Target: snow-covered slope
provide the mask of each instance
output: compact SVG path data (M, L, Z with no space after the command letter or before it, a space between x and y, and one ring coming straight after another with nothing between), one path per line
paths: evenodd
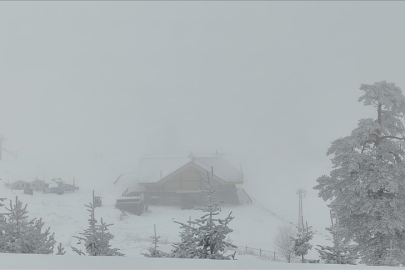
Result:
M151 244L149 236L153 233L153 225L156 224L158 234L162 237L162 249L171 249L171 243L179 239L179 225L172 221L186 222L191 216L192 220L201 216L203 212L196 210L181 210L175 207L149 206L150 212L139 216L128 214L125 218L120 218L121 212L114 207L115 201L119 196L120 190L115 190L113 186L109 189L95 189L96 195L102 196L103 204L102 208L96 208L96 219L102 218L108 223L115 224L109 227L115 238L112 244L128 256L141 257L141 252L146 252ZM27 209L31 217L42 217L46 226L51 226L51 231L55 232L56 240L66 248L68 254L74 254L70 248L71 244L75 246L77 241L72 236L76 235L88 226L88 213L84 205L89 203L92 199L92 189L82 189L75 193L68 193L64 195L46 194L35 192L33 196L24 194L21 190L11 190L1 187L1 195L13 200L17 195L21 201L28 204ZM221 216L225 217L232 211L235 218L229 225L234 231L229 235L235 245L252 247L265 250L273 251L272 239L279 223L270 215L254 204L245 206L223 207Z
M88 169L76 178L76 183L80 188L79 192L62 195L40 193L35 191L33 196L24 194L21 190L11 190L4 187L4 182L16 179L30 181L35 178L35 168L27 166L33 163L26 161L22 158L14 159L9 157L0 161L0 177L4 180L0 187L0 197L5 197L10 200L18 196L23 202L28 204L28 210L31 217L43 218L46 226L51 226L51 231L55 232L56 240L64 246L68 254L76 255L69 247L74 246L84 248L77 244L76 236L88 226L88 213L84 205L89 203L92 199L92 192L95 191L96 196L102 196L103 206L96 209L96 219L103 217L104 221L115 224L110 229L115 236L112 246L119 248L126 255L132 257L142 257L141 253L147 251L151 244L150 237L153 231L153 225L156 224L158 233L161 237L160 249L167 251L171 250L171 244L179 239L179 226L172 221L186 221L190 218L198 218L203 214L199 210L181 210L174 207L150 206L151 212L138 216L129 214L125 217L121 218L121 212L114 207L116 201L127 187L136 182L136 174L132 172L124 172L121 178L114 185L115 181L121 174L95 160ZM277 231L277 227L284 222L257 204L240 206L225 206L222 210L222 217L227 216L231 210L235 218L229 225L234 231L229 235L235 245L243 247L250 247L264 250L263 254L270 256L270 252L274 252L273 239ZM316 259L317 255L310 254L310 258ZM70 183L70 179L62 178L66 182ZM46 182L51 182L49 178L44 178Z

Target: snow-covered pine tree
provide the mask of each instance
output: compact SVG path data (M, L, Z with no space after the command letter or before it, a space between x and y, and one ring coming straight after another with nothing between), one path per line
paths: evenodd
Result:
M235 253L225 256L226 248L237 248L234 245L229 243L225 240L227 236L233 230L228 227L228 223L235 217L231 216L232 212L224 219L215 218L215 216L219 215L220 208L218 203L214 203L213 199L214 199L213 195L215 192L213 184L211 182L209 174L207 172L207 179L200 174L201 178L207 183L208 190L205 192L208 198L208 207L200 209L204 212L207 213L200 218L193 221L190 220L187 224L175 221L176 223L180 224L183 230L180 235L181 237L181 241L173 245L174 247L171 256L178 258L194 258L209 259L226 260L234 258Z
M79 243L84 240L84 245L89 256L125 256L116 248L111 248L109 241L113 239L114 237L108 230L109 225L110 226L114 224L105 224L101 217L101 221L100 225L95 224L97 223L95 218L94 207L92 203L88 204L90 205L85 205L90 213L89 226L83 233L79 233L83 236L81 237L74 236L79 239ZM72 246L73 251L74 251L80 255L85 255L85 253L78 249Z
M20 253L43 254L52 254L56 242L54 239L54 234L50 234L50 227L43 232L42 229L45 223L40 219L36 219L28 220L27 212L27 204L23 208L21 200L20 202L17 197L14 205L10 199L10 208L5 208L10 212L4 216L1 223L0 244L0 252L9 253Z
M312 228L307 226L306 228L300 229L298 230L297 235L296 237L291 239L294 241L293 251L296 256L301 256L301 260L303 263L306 262L304 256L307 255L309 250L312 249L312 245L308 243L313 237L314 233L312 230Z
M339 222L338 217L334 215L336 220L333 224L333 216L331 211L331 219L332 223L330 227L326 228L332 235L333 246L328 246L316 245L320 248L315 248L319 253L322 260L327 264L352 264L352 265L356 264L357 258L356 252L353 246L349 245L345 240L343 236L344 234L343 229L339 226Z
M61 243L58 244L60 245L56 248L58 248L58 253L57 251L56 255L63 255L67 252L63 250L65 249L63 248Z
M176 243L173 244L174 249L171 253L170 255L171 257L182 258L198 258L198 251L197 253L198 247L197 242L194 235L194 228L193 224L191 220L189 220L187 226L184 225L186 224L180 223L175 221L175 222L180 224L182 229L180 233L180 242Z
M362 84L360 88L364 93L359 99L364 105L374 107L376 114L376 118L361 119L350 135L333 141L326 155L334 155L331 159L334 166L329 176L323 175L317 179L318 185L314 187L325 201L330 200L329 207L338 214L341 226L344 230L346 240L352 240L356 243L362 263L369 265L385 265L391 240L396 251L398 262L404 262L403 255L405 248L404 226L405 222L405 163L404 140L405 130L403 122L405 118L405 99L400 88L393 83L382 81L372 85Z
M168 254L157 249L159 240L161 237L156 235L156 225L154 225L154 234L152 237L151 235L153 247L151 247L148 249L149 253L143 253L141 254L147 257L166 257L170 256Z

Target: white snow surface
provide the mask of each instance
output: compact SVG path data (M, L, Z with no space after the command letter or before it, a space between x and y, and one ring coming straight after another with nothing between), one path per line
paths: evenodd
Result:
M88 169L87 175L80 177L76 177L76 183L81 189L77 192L63 195L47 194L36 192L32 195L23 194L23 190L11 190L6 188L4 184L19 179L26 181L36 179L36 168L30 166L30 161L9 159L1 161L0 174L0 197L14 200L17 195L23 203L28 203L27 211L30 217L42 218L45 223L45 228L49 226L54 233L57 244L61 243L67 252L64 256L16 254L0 254L0 269L157 269L353 269L367 269L371 267L361 266L347 266L316 264L289 264L255 256L238 254L235 261L196 260L180 259L145 258L141 253L146 253L151 245L151 236L153 232L153 225L156 224L157 234L162 237L158 248L164 251L171 251L171 244L179 240L179 225L172 221L186 222L189 218L198 218L202 216L202 212L197 210L182 210L174 207L150 206L151 212L138 216L129 214L126 218L120 220L121 212L114 207L116 199L121 197L122 192L136 179L136 175L132 172L124 174L121 180L114 185L113 183L122 172L113 170L109 167L101 164L93 164ZM235 218L229 225L234 231L229 235L235 245L241 246L240 250L244 250L246 246L264 250L262 254L267 255L273 254L264 251L274 251L273 239L277 232L277 226L284 224L281 220L267 211L259 204L238 206L224 206L220 217L224 217L232 211ZM96 217L99 221L101 216L105 222L115 224L109 228L115 237L111 242L111 246L119 248L127 257L94 257L80 256L71 250L71 245L83 250L83 245L77 243L76 237L88 226L88 213L84 205L90 203L94 189L96 196L101 196L103 201L102 208L96 208ZM317 252L313 249L307 257L309 259L318 259ZM327 244L319 236L312 244ZM68 175L62 175L63 179L69 179ZM50 183L49 176L44 179ZM1 208L0 212L5 212L5 208ZM273 209L278 209L276 204Z
M179 240L179 225L172 221L187 222L190 216L192 219L201 217L203 213L199 210L181 210L175 207L155 206L149 206L150 212L140 216L129 214L124 220L120 220L121 212L115 208L116 199L121 197L122 189L112 187L108 190L95 188L95 195L102 197L103 206L96 209L95 215L98 220L102 217L105 222L115 224L108 229L116 236L111 245L120 249L126 256L135 257L144 257L139 253L146 252L151 245L150 237L153 232L153 225L156 224L157 232L161 237L161 249L167 251L171 250L171 243ZM92 189L82 189L74 193L68 193L64 195L46 194L34 191L34 195L23 194L22 190L11 190L1 187L2 196L14 200L16 195L24 203L28 204L27 210L30 217L42 217L46 227L51 227L51 231L55 233L56 241L62 243L68 254L76 254L70 249L70 245L82 248L82 246L76 244L77 240L72 237L87 228L89 215L84 205L92 201ZM235 219L228 225L234 230L229 236L236 245L253 247L273 251L272 241L273 233L277 227L278 221L255 205L245 205L243 206L226 206L222 208L221 217L226 217L231 211ZM246 228L256 228L251 230Z
M111 243L113 247L119 248L127 257L90 257L80 256L71 250L71 245L83 250L83 246L76 241L75 237L88 226L88 213L84 205L89 203L92 197L92 190L86 189L64 195L46 194L35 192L33 196L24 194L19 190L8 190L3 185L0 189L2 194L9 199L18 196L21 201L28 204L29 217L42 217L46 227L50 226L55 235L57 242L62 244L66 252L64 256L16 254L0 254L0 269L164 269L353 269L363 269L368 267L362 266L345 266L318 264L289 264L249 255L236 255L236 261L221 261L188 259L146 258L142 255L151 245L151 237L153 230L153 225L156 224L157 234L161 236L161 242L158 247L164 251L171 251L171 243L179 240L179 225L172 221L187 221L189 217L193 219L202 216L201 210L182 210L172 207L150 206L151 212L138 216L129 214L125 219L120 220L121 212L114 208L115 199L121 195L122 189L112 186L108 189L95 190L96 194L103 197L103 206L96 209L96 217L99 221L101 216L105 222L115 224L109 228L115 237ZM239 246L247 246L270 251L274 250L272 243L279 221L256 205L224 206L221 214L224 218L231 210L235 219L228 225L234 230L230 235L233 243Z
M242 256L237 260L226 261L216 260L180 259L162 258L145 258L123 257L91 257L66 255L62 256L22 254L0 254L0 261L1 259L0 269L208 269L212 270L219 269L387 269L387 267L353 266L343 265L309 264L287 263L258 260L250 256Z

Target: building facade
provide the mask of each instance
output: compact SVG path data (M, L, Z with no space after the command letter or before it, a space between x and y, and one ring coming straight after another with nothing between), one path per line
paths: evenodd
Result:
M131 195L138 195L142 192L146 204L154 204L180 206L184 209L190 209L199 206L205 206L208 202L205 192L208 188L208 184L205 180L209 179L215 190L214 200L221 203L235 205L243 203L238 196L239 192L244 181L242 171L233 166L223 155L216 154L208 155L197 155L191 154L187 157L160 157L144 158L140 160L138 187ZM130 196L130 190L126 193Z

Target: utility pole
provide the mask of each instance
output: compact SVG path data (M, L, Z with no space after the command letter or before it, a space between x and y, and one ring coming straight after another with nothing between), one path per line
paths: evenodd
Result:
M298 224L297 223L299 231L300 230L304 229L303 212L302 200L306 195L306 191L301 188L297 190L297 194L299 197L299 207Z

